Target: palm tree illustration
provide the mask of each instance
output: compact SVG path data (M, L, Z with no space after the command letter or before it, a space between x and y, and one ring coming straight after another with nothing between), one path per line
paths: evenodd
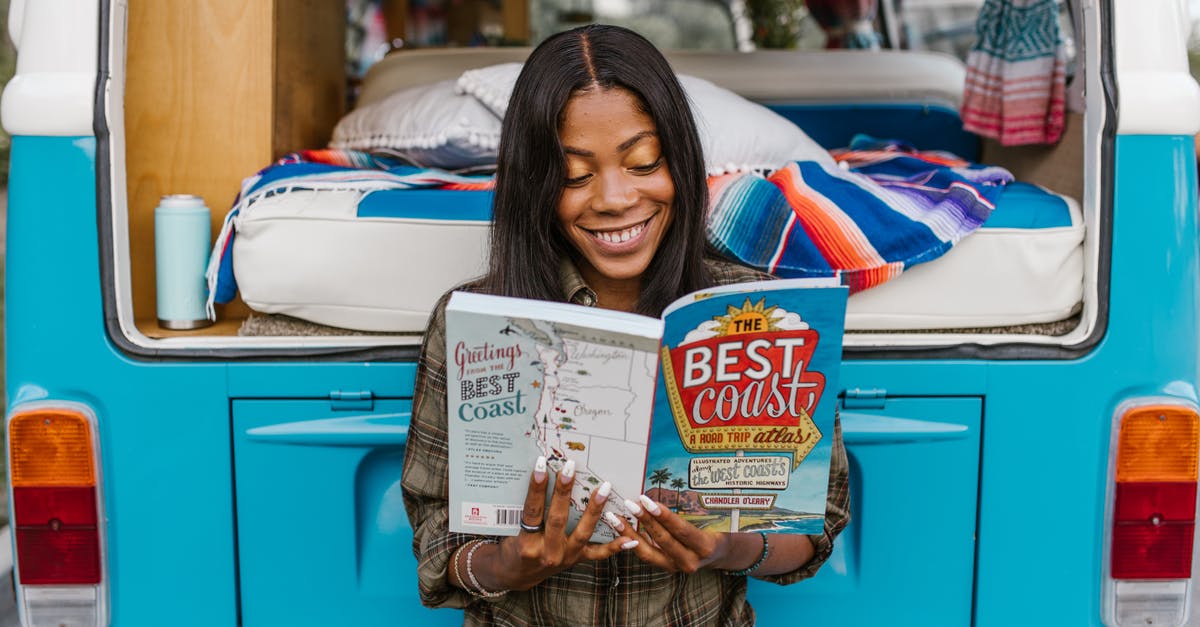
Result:
M680 508L680 503L681 491L686 485L682 478L673 478L670 482L670 487L675 490L675 511L678 512Z
M661 493L662 485L667 482L672 478L672 474L669 469L664 467L653 471L650 476L649 481L658 487Z

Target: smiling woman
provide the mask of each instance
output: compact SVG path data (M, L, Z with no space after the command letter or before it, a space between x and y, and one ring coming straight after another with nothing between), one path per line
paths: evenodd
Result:
M502 130L496 176L489 269L484 278L458 289L660 315L667 303L698 289L770 277L732 263L706 258L704 227L707 193L700 140L686 96L667 61L645 38L619 27L591 25L554 36L533 51L515 83ZM402 484L409 518L413 525L423 603L431 607L465 607L467 624L753 624L755 615L746 599L746 574L784 585L812 576L831 553L833 540L848 521L847 461L838 426L834 428L824 532L814 535L725 533L698 528L645 495L624 507L638 517L640 532L614 518L606 522L618 536L605 544L590 542L611 488L606 482L592 490L579 523L569 533L566 526L575 462L567 462L551 483L544 456L533 467L518 537L482 538L449 532L447 493L446 296L432 311L419 362ZM479 421L506 409L475 406L467 418ZM468 393L490 381L470 382Z

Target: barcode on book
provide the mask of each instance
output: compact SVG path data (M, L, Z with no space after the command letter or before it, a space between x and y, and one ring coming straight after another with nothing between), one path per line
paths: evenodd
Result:
M464 528L474 527L481 528L518 528L521 518L522 506L507 504L491 504L463 502L461 513L462 524Z

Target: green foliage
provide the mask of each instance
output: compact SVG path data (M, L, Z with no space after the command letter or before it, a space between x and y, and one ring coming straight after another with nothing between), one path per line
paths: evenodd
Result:
M807 14L803 0L747 0L746 7L753 26L753 40L759 48L795 48L801 36L802 23Z
M0 0L0 41L0 82L1 91L13 75L15 70L16 52L7 36L8 29L7 22L9 0ZM0 185L7 186L8 173L9 153L11 141L7 133L0 129Z

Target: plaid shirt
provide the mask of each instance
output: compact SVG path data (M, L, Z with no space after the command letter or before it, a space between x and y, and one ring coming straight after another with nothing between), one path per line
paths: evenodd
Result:
M418 367L412 415L402 479L404 502L414 530L413 550L417 558L420 596L426 606L465 608L465 625L753 625L755 615L746 598L747 578L709 569L689 575L664 571L641 562L632 552L623 552L602 561L586 561L548 579L528 591L511 593L497 599L477 599L447 582L447 568L454 550L476 536L448 532L448 457L444 311L448 295L439 300L430 318ZM806 564L792 572L759 578L781 584L790 584L814 575L832 551L833 539L849 521L848 466L839 421L835 426L824 534L810 536L816 555ZM565 301L594 307L597 298L570 262L563 262L560 273ZM760 272L714 259L706 264L714 283L719 285L771 278ZM476 284L459 289L479 289Z

